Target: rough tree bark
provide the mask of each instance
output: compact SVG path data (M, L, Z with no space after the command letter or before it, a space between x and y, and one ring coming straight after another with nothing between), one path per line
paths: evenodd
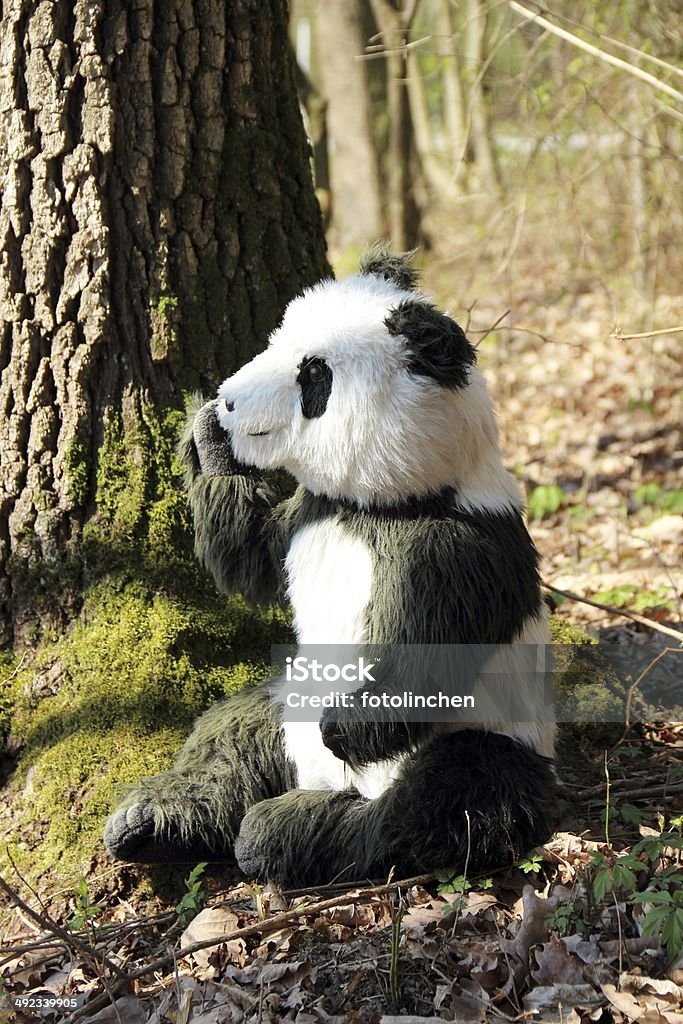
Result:
M183 391L210 388L260 346L292 294L327 271L320 217L311 182L308 149L300 117L287 38L287 0L6 0L0 7L0 442L0 643L24 635L37 615L35 588L52 566L65 573L65 552L76 559L74 595L79 591L78 550L84 524L95 510L103 476L96 456L117 416L119 439L141 471L153 479L155 446L147 409L181 405Z
M322 89L327 101L327 121L331 149L330 166L332 205L331 238L336 246L343 249L350 245L361 246L377 238L382 232L382 214L378 162L372 135L366 62L356 59L364 52L365 42L362 29L362 13L359 0L324 0L316 19L316 33Z

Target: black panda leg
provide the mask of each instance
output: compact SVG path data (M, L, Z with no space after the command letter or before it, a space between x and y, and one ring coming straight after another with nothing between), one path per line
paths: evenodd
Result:
M104 839L108 851L116 859L141 863L165 863L232 858L232 848L244 813L252 805L284 791L295 784L294 767L286 760L279 725L267 688L259 687L245 691L213 707L199 719L171 768L136 785L107 822Z
M264 876L289 886L320 884L335 880L385 877L393 866L401 877L441 868L463 868L469 850L469 870L477 871L511 862L550 835L554 781L549 761L508 737L468 730L436 737L410 757L399 780L377 800L367 801L354 791L318 792L296 790L253 807L244 818L234 850L239 864L246 874Z

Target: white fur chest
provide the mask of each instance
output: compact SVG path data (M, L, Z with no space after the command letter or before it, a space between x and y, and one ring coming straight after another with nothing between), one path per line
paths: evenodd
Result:
M347 535L335 520L326 520L303 527L296 533L292 540L285 564L289 598L295 613L294 625L300 644L353 644L363 640L365 621L365 611L371 596L373 568L372 554L363 542Z
M345 645L363 642L366 623L365 614L372 590L373 564L372 553L362 541L349 537L333 519L303 527L293 538L285 564L289 597L295 613L295 627L299 643L313 645ZM297 769L297 783L300 788L340 790L354 785L365 797L376 798L391 784L400 766L400 760L371 766L355 773L324 746L317 722L284 721L283 728L286 750ZM321 684L305 684L300 688L319 693ZM358 684L335 684L335 688L353 690Z

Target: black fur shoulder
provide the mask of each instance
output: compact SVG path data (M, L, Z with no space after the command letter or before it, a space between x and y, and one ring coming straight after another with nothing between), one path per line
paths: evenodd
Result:
M355 503L313 495L301 488L289 506L290 529L294 530L309 523L335 517L343 530L363 541L374 553L375 575L369 612L367 641L371 643L451 644L458 643L495 644L512 642L527 619L540 611L542 604L537 553L519 511L464 511L457 504L457 493L452 489L394 504L360 509Z

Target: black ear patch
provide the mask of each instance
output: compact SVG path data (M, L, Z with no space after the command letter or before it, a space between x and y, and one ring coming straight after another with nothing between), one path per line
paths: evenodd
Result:
M299 365L297 379L301 392L301 405L303 416L308 419L320 417L325 412L331 391L333 375L331 367L325 360L319 357L305 357Z
M396 306L385 320L385 324L390 334L404 336L409 344L409 370L414 373L431 378L443 386L451 388L462 388L468 385L468 370L476 361L476 352L457 323L449 317L436 309L431 303L421 300L407 300Z
M417 285L419 278L419 273L412 263L412 253L393 253L386 242L378 241L368 248L361 257L359 264L359 270L362 275L374 275L393 283L406 290L413 290Z

